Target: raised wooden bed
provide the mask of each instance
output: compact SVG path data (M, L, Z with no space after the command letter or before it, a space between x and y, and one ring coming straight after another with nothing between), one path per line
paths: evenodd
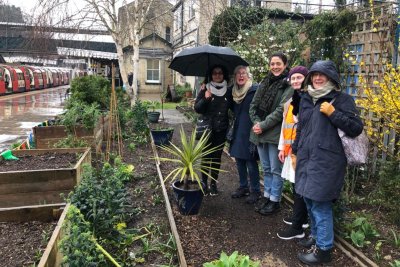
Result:
M71 168L55 169L32 170L0 172L0 213L11 212L17 212L10 210L6 211L2 208L8 208L26 206L33 206L47 204L55 204L64 202L60 195L62 193L66 195L81 181L83 167L83 163L91 164L91 159L90 148L67 148L65 149L47 149L21 150L13 151L14 156L27 155L37 155L49 152L56 153L82 153L82 155L75 165Z
M54 145L59 141L65 138L67 138L68 134L66 127L62 125L58 125L56 126L46 126L42 127L36 126L33 129L34 138L35 144L37 149L43 149L54 148ZM104 134L106 130L104 126L108 120L108 116L104 117L102 116L99 120L96 126L93 130L88 130L79 124L75 128L75 134L77 138L85 140L91 146L93 150L97 152L101 152L102 143Z
M63 237L63 229L62 227L68 211L69 205L69 203L64 209L59 219L56 227L44 252L38 265L38 267L56 267L61 266L63 256L59 250L58 244L59 242Z

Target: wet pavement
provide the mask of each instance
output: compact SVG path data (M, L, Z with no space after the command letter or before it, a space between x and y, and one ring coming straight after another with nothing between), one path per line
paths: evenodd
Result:
M68 86L60 86L60 87L35 91L19 94L0 96L0 152L9 148L14 143L20 143L28 137L33 127L46 120L51 119L62 112L65 99L65 93Z
M46 120L52 119L63 111L65 99L65 93L68 86L62 86L52 89L47 89L12 95L0 96L0 152L10 148L12 144L19 143L28 138L31 132L33 127L41 123ZM175 110L163 110L164 119L162 115L159 120L163 120L167 123L171 123L176 124L188 122L187 118L182 118L181 114ZM139 94L139 99L144 100L151 100L156 101L160 99L160 94Z

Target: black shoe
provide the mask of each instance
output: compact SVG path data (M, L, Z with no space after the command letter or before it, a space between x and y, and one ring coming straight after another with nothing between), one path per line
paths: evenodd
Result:
M219 194L219 191L218 191L216 183L211 183L209 189L209 195L211 196L215 196Z
M287 230L277 233L277 235L280 239L287 240L293 239L296 238L304 238L305 234L303 230L297 230L291 227L290 226Z
M292 218L290 217L286 217L288 218L284 218L283 221L285 223L289 225L292 225ZM302 228L305 229L309 227L309 224L308 223L304 223L303 225L302 223Z
M297 244L303 247L308 249L312 247L316 242L314 238L310 236L307 238L305 238L297 242Z
M259 213L263 215L271 215L279 211L280 209L280 204L279 202L269 201L269 203L263 207L263 208L259 210Z
M319 265L324 263L328 263L332 261L331 250L331 249L326 250L322 250L318 248L314 245L310 250L305 253L298 253L298 259L302 262L308 265Z
M266 205L268 204L270 200L268 199L270 198L262 197L260 198L259 198L255 204L255 211L258 212Z
M234 198L240 198L246 196L250 195L248 194L250 193L248 188L239 187L236 191L231 194L231 197Z
M260 200L261 193L259 192L251 192L249 196L246 199L246 203L251 204L253 204L257 202L258 200L259 198Z

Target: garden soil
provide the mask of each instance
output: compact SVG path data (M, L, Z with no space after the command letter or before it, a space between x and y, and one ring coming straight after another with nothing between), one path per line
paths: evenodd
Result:
M0 222L0 266L5 267L35 266L39 261L44 251L58 221L48 223L44 222L33 221L20 223L14 222ZM22 156L17 160L10 161L0 160L0 172L28 170L71 168L77 161L77 157L76 153L64 153L60 154L46 153L47 154L32 156Z
M261 260L261 266L304 266L297 260L297 254L304 250L293 240L285 241L277 238L277 232L288 226L283 223L283 218L291 214L291 207L283 202L281 212L270 216L263 216L254 211L254 206L246 203L244 198L232 199L230 195L238 186L238 174L234 160L224 153L222 159L222 168L225 172L220 173L218 181L218 188L221 193L217 196L205 196L199 214L194 216L184 216L180 214L174 201L171 185L166 183L178 231L188 266L199 267L205 262L219 258L222 251L230 254L235 251L248 255L254 260ZM328 266L356 266L357 264L335 247L333 253L333 262ZM174 166L169 163L161 162L161 168L164 178ZM180 137L179 133L180 125L173 125L175 132L173 136L173 144L179 144ZM183 128L189 134L194 127L189 123L183 123ZM166 156L165 152L158 150L159 156Z

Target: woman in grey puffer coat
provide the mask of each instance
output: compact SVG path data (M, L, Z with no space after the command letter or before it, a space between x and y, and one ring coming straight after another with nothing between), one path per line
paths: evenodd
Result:
M357 137L363 131L363 124L358 114L355 103L352 97L339 91L340 85L339 76L333 61L317 61L311 68L305 82L307 93L303 95L300 103L299 122L295 141L292 146L292 161L295 166L295 192L303 197L307 207L311 222L311 239L309 244L316 243L315 249L310 253L299 253L299 258L304 264L315 265L331 261L331 250L333 246L333 222L332 201L338 199L343 185L347 161L338 132L338 127L351 137Z

